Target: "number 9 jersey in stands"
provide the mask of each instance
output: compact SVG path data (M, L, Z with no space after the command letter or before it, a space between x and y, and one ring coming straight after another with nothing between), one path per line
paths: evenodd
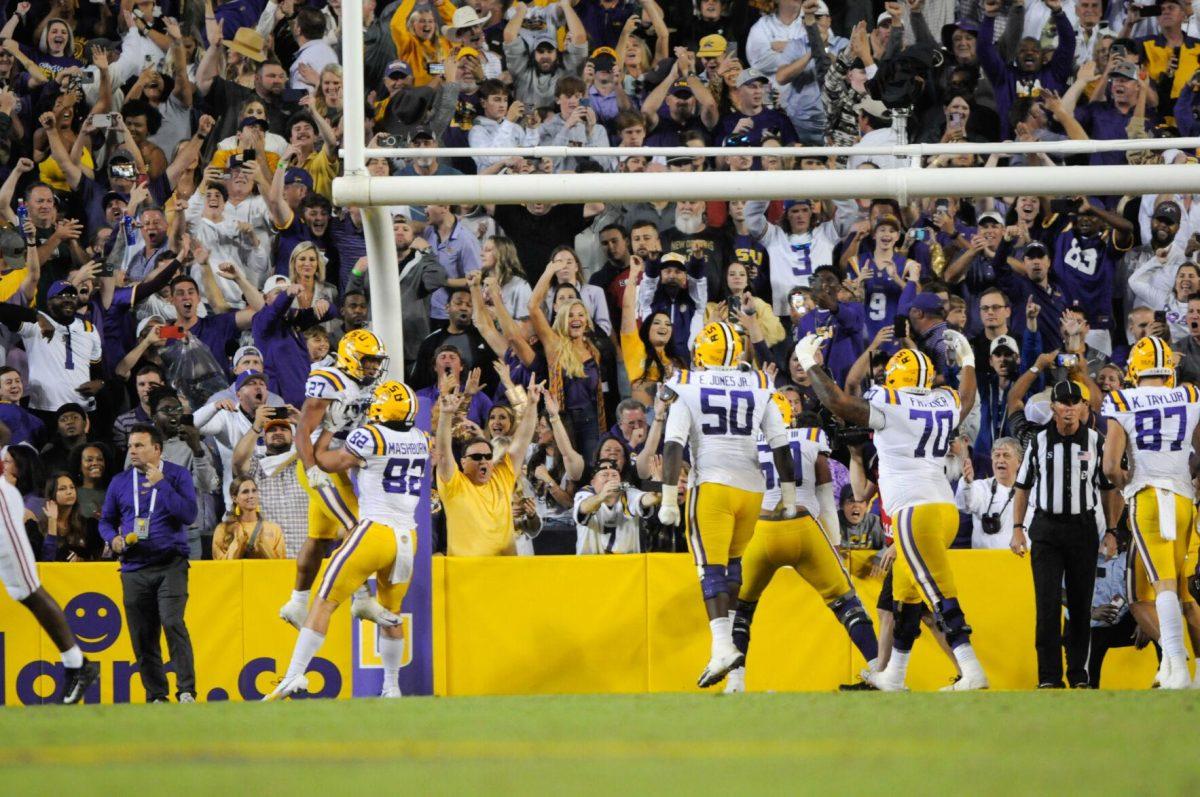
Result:
M894 517L904 508L937 503L954 504L955 499L946 476L944 459L948 451L952 432L959 425L961 406L957 391L943 387L926 392L909 389L896 389L874 386L863 397L870 405L870 428L875 429L874 442L879 462L879 491L888 515Z
M690 446L691 468L689 488L705 483L715 483L754 493L763 493L764 479L758 464L758 431L762 432L766 444L773 449L787 442L787 430L778 409L771 400L772 389L765 374L757 370L729 368L711 368L704 370L680 371L666 384L677 397L671 405L665 428L665 440Z
M357 481L359 493L359 521L370 521L402 530L416 529L416 514L429 455L428 441L421 430L414 428L403 431L372 423L355 429L347 437L346 448L363 460L364 464L359 470Z

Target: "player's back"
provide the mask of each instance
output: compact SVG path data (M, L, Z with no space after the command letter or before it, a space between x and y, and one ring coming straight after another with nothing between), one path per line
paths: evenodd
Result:
M1122 426L1128 439L1126 448L1130 477L1124 493L1128 498L1147 485L1168 489L1194 501L1195 493L1189 474L1189 457L1192 451L1192 436L1200 419L1200 390L1189 383L1174 387L1139 387L1110 392L1104 399L1101 416L1114 419Z
M873 387L863 396L871 404L871 426L874 430L874 444L878 455L879 489L887 513L894 516L900 509L912 506L936 503L954 503L954 497L945 473L945 457L948 451L952 432L959 424L961 408L957 393L950 388L939 388L926 392Z
M362 423L366 407L371 403L372 393L338 368L332 366L312 367L305 386L305 397L328 400L331 402L327 409L322 426L331 431L339 438L344 437L351 430Z
M372 423L353 430L347 438L347 448L357 454L365 463L358 473L360 519L373 521L400 529L412 529L416 527L416 516L422 481L427 469L429 454L428 442L423 432L415 428L403 431Z
M828 440L823 430L812 426L812 428L788 428L788 439L793 458L793 465L797 489L797 505L805 508L815 517L820 514L816 493L816 463L819 455L830 451ZM757 437L758 445L759 465L763 475L765 484L762 507L767 512L774 510L782 497L773 454L764 437L760 433Z
M758 370L727 368L711 368L706 370L680 371L669 386L678 396L668 416L666 439L677 440L685 436L691 448L692 473L690 483L694 485L712 482L752 492L763 492L764 480L758 464L757 435L769 416L772 431L767 434L768 442L779 442L785 431L777 409L771 405L769 379Z

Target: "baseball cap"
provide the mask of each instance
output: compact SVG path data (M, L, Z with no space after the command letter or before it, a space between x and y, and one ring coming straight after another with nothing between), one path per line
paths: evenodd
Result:
M1025 247L1023 254L1023 258L1040 257L1045 257L1048 253L1046 247L1041 242L1033 241Z
M596 71L605 72L611 71L615 66L617 58L615 50L610 47L599 47L592 52L590 58Z
M437 138L434 132L427 126L422 125L414 128L411 132L409 138L410 142L423 139L427 140L431 140L436 142Z
M1155 207L1153 218L1160 219L1167 221L1173 224L1179 224L1181 219L1181 209L1177 202L1173 200L1164 200Z
M140 338L143 332L152 324L156 322L160 324L165 324L166 320L161 315L155 314L151 314L139 322L136 328L136 337Z
M978 224L982 225L986 220L1001 226L1004 226L1004 219L998 212L990 211L980 215L978 219Z
M313 181L311 176L307 170L299 167L289 167L286 172L285 177L285 185L300 184L304 184L309 190L313 190Z
M103 196L101 206L102 207L106 208L112 200L119 200L128 203L129 199L129 195L127 193L115 191L109 191Z
M915 309L924 312L934 312L943 311L944 307L942 299L936 293L928 292L923 292L916 295L909 306L910 310Z
M87 417L87 413L83 406L75 402L70 402L60 405L56 411L56 419L61 417L69 413L76 413L85 418Z
M886 21L890 26L891 20L891 14L885 11L878 16L876 22L876 27L881 26Z
M266 384L266 377L261 371L253 370L248 370L238 375L235 381L234 392L238 391L249 382L255 380L259 380Z
M412 70L405 60L398 59L389 63L384 74L388 77L393 77L397 75L401 75L407 77L412 75Z
M1121 77L1126 79L1135 80L1138 78L1138 68L1135 64L1122 60L1114 64L1110 71L1110 77Z
M275 274L268 277L264 282L262 291L264 295L276 289L289 286L291 283L290 279L284 275Z
M719 34L711 34L700 39L698 48L696 53L698 57L707 58L713 58L722 56L728 48L728 43L726 39Z
M262 359L263 356L261 351L256 347L252 345L244 345L236 350L233 360L233 364L235 368L243 358L250 355L254 355Z
M1020 352L1015 339L1008 335L1000 335L991 342L989 352L991 354L995 354L998 348L1007 348L1014 353Z
M557 43L555 34L548 30L544 29L533 33L531 45L531 51L545 48L548 49L557 49Z
M669 91L670 94L676 96L681 96L685 94L691 96L693 92L687 80L683 79L675 82L671 87Z
M482 58L481 54L475 47L465 46L459 49L455 54L457 58L461 59L467 57L474 57L478 59Z
M873 230L883 225L888 225L899 231L903 231L903 226L900 221L895 215L889 214L883 214L877 218L872 226Z
M686 270L688 259L683 254L676 252L669 252L664 254L660 258L660 268L665 268L672 267Z
M246 116L240 120L238 127L240 129L249 126L256 126L266 131L269 127L268 122L264 119L252 116Z
M8 267L13 269L25 267L25 255L27 247L26 242L22 234L12 227L7 227L0 231L0 253Z
M67 281L63 280L59 280L52 283L48 290L46 296L47 300L52 299L60 294L69 293L73 295L77 295L77 290L74 285Z
M755 81L769 82L769 78L757 69L749 68L741 71L738 76L736 82L736 87L741 87Z
M1061 380L1054 385L1051 394L1051 401L1056 403L1067 404L1076 404L1083 401L1083 395L1079 385L1073 381L1067 380Z

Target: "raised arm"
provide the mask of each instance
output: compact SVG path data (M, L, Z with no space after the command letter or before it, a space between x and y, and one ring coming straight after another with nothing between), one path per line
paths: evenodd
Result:
M192 108L195 88L188 75L186 56L182 42L182 32L177 20L165 17L164 21L171 43L170 55L174 66L173 77L175 84L172 93L185 108Z
M205 28L209 44L197 68L196 77L196 87L202 96L207 96L211 90L212 84L217 77L224 61L221 45L223 38L223 29L221 24L216 21L212 7L211 2L205 2Z
M545 313L544 306L549 290L549 284L555 275L555 271L549 264L532 290L529 306L530 318L538 338L542 343L549 361L557 355L556 346L557 337Z
M801 366L809 376L813 389L823 406L848 423L858 426L868 426L870 419L870 406L866 400L850 395L839 386L818 362L821 339L818 335L811 334L806 336L796 346L795 353Z
M572 443L560 415L561 408L557 400L551 393L546 392L543 399L559 455L562 458L567 478L577 483L584 472L585 462Z
M513 463L515 471L519 463L523 461L526 452L533 439L538 415L538 404L544 392L544 388L542 384L531 381L527 390L528 398L513 433L507 452Z

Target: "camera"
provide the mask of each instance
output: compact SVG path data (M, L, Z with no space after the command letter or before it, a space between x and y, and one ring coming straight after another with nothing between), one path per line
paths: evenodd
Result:
M866 443L870 439L871 429L864 427L843 427L834 429L833 437L837 447L845 446L847 447L860 446Z
M378 145L382 148L396 148L398 144L397 136L390 134L380 135L377 141Z
M738 313L740 313L742 308L741 299L739 296L733 295L727 299L728 314L732 318L736 317Z
M1062 214L1074 212L1077 207L1077 203L1074 199L1066 198L1055 198L1050 201L1050 210L1054 213L1058 213Z
M1001 528L1001 515L994 513L990 513L981 516L981 523L982 531L988 535L994 535L1000 532Z
M1078 356L1073 354L1061 354L1056 357L1056 364L1061 367L1069 368L1075 366L1078 362Z

